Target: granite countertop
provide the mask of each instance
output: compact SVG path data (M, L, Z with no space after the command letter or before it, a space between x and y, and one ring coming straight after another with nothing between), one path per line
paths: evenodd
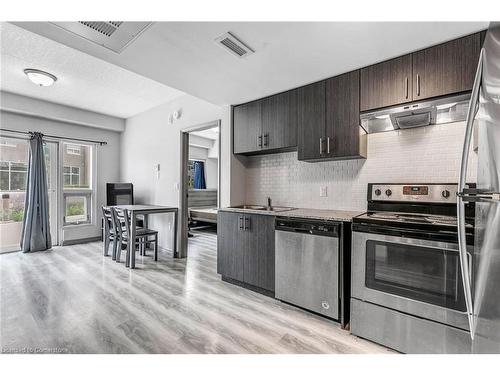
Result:
M338 210L320 209L298 208L293 210L280 213L277 213L276 216L292 217L301 218L314 219L329 220L338 221L351 222L353 217L358 216L364 212L352 211Z
M231 207L219 209L220 211L239 212L253 214L258 214L285 217L313 219L328 220L336 221L351 222L353 217L358 216L364 212L339 210L320 209L300 208L286 208L287 210L279 211L256 210ZM284 208L280 207L278 209L286 209Z

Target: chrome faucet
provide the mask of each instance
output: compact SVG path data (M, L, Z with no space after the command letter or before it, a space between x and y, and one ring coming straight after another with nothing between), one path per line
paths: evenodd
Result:
M267 197L267 210L272 210L272 201L270 197Z

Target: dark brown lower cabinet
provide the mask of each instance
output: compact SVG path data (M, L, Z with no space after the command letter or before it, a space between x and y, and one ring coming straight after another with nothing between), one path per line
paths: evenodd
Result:
M275 264L274 225L274 216L254 214L245 214L232 212L218 211L218 238L217 261L217 271L223 278L238 282L257 289L274 292Z
M247 222L248 243L245 249L244 264L243 281L248 284L274 292L275 284L275 243L274 216L266 215L244 215Z
M245 250L247 233L242 228L243 215L239 213L229 212L219 212L217 220L217 272L226 277L236 280L243 280L243 265Z

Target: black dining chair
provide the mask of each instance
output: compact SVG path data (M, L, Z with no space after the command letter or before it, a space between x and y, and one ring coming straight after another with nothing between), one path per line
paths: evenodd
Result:
M120 263L121 251L126 249L126 261L125 263L127 267L129 266L130 256L130 252L139 249L140 251L140 255L146 255L147 244L154 244L154 260L157 261L158 257L158 232L147 228L136 228L136 244L131 244L129 240L131 232L130 217L126 209L113 208L111 209L117 233L117 240L116 261Z
M104 222L103 229L103 256L109 256L109 249L111 243L112 245L112 259L114 260L116 259L117 239L117 232L116 227L111 208L110 207L102 206L102 210Z

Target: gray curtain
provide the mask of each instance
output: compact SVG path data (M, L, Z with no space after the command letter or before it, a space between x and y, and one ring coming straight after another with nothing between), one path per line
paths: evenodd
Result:
M43 134L39 133L31 133L29 153L29 160L24 215L20 247L23 253L45 250L51 248L51 240L49 220L48 190L43 145Z

